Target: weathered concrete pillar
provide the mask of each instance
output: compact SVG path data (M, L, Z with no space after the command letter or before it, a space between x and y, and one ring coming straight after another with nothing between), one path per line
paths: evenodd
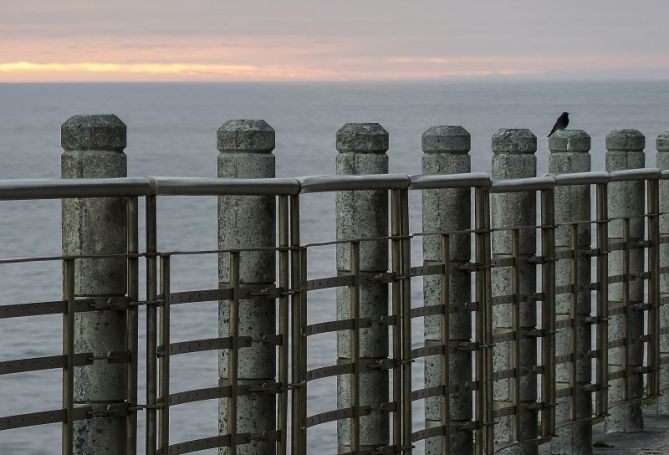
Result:
M471 146L471 136L462 126L435 126L427 130L422 137L422 147L424 154L422 161L423 174L450 174L471 172L471 159L468 153ZM449 259L452 265L449 277L449 313L448 336L450 341L470 342L471 336L471 312L463 307L471 301L471 280L469 272L460 270L456 266L470 261L470 235L465 233L449 235ZM442 370L446 367L449 375L449 411L451 422L457 425L458 421L469 421L472 416L472 405L471 394L467 388L472 379L471 368L471 352L466 350L450 349L448 365L442 365L442 356L430 356L425 359L425 388L442 385ZM463 231L471 228L471 189L451 189L423 190L422 195L422 220L423 232L442 232ZM441 276L431 275L423 279L424 306L441 304ZM450 454L472 454L472 431L452 431L450 438ZM441 263L441 237L436 235L423 237L423 258L426 265ZM442 316L427 316L424 322L424 334L427 345L442 345ZM442 397L426 398L425 408L426 428L442 425ZM426 454L442 455L442 437L426 439Z
M656 143L657 151L657 168L662 169L669 169L669 131L665 131L657 137ZM660 196L659 200L661 213L669 213L669 181L665 180L660 180L659 185ZM665 391L658 399L659 411L662 415L669 415L669 391ZM660 245L660 267L665 267L669 266L669 244L664 243ZM660 293L662 298L669 296L669 274L660 274ZM660 309L660 323L661 327L669 327L669 306L663 305ZM660 235L663 236L669 235L669 215L660 215ZM660 374L660 388L669 387L669 368L663 364ZM664 358L669 354L669 336L660 336L660 345L661 357Z
M519 363L521 374L519 401L521 405L520 414L519 441L525 441L504 450L504 454L536 454L538 445L534 440L537 436L537 411L528 408L524 405L536 402L537 384L534 368L537 363L537 339L527 336L526 332L536 328L536 303L533 298L536 287L535 267L526 260L536 252L536 233L533 229L521 229L519 239L519 253L521 257L519 271L519 320L520 338ZM535 135L527 129L501 129L492 136L492 179L503 179L536 177L536 153L537 143ZM536 222L536 196L534 192L491 194L491 224L493 229L505 226L533 226ZM513 295L512 267L492 269L492 297ZM493 307L493 326L495 333L505 333L513 328L512 304L500 304ZM512 231L499 231L492 234L492 258L510 257L512 253ZM493 351L493 363L495 372L512 369L512 342L497 343ZM493 397L498 406L511 406L513 398L513 379L505 379L494 382ZM495 443L504 443L512 440L512 418L504 417L495 422Z
M336 134L336 147L338 151L336 162L336 172L341 175L378 174L388 173L388 133L381 125L374 123L351 124L343 126ZM388 235L388 196L385 190L372 191L341 191L336 194L336 239L353 239L383 237ZM380 405L389 401L388 371L383 369L361 371L359 386L360 406L368 405L375 409L371 415L360 418L360 450L381 445L387 445L389 441L389 420L387 412L378 412ZM360 317L379 318L388 314L388 285L369 280L374 274L388 271L388 250L387 241L360 242L360 271L366 276L361 279L359 298ZM359 358L380 360L388 357L388 326L375 324L372 328L360 329ZM351 406L350 375L338 375L337 408L347 408ZM339 362L349 363L352 359L349 330L338 331L337 350ZM338 450L345 453L351 451L351 429L350 420L338 420ZM337 319L344 320L350 318L350 289L339 287L337 291ZM340 244L337 248L337 273L351 273L350 244Z
M70 118L61 126L61 145L64 150L61 160L61 174L63 178L88 178L125 177L127 173L126 155L123 151L126 145L126 126L116 115L78 115ZM64 255L126 254L127 250L127 220L126 205L123 198L65 199L62 204L62 249ZM74 396L75 406L93 405L97 407L122 405L126 398L126 365L122 363L109 363L105 360L95 360L92 365L74 368ZM79 313L75 315L75 352L80 353L90 352L96 357L103 357L109 352L122 352L126 350L126 316L124 311L108 310ZM125 295L127 287L127 267L125 257L98 259L80 259L75 261L75 297L116 297ZM74 454L112 455L124 453L126 441L125 417L121 413L74 421Z
M587 419L591 416L592 406L591 392L582 388L591 382L591 363L588 353L591 348L591 326L586 320L591 314L590 278L591 273L590 260L584 253L590 246L591 227L586 222L575 227L568 225L558 227L555 234L556 251L570 251L574 245L578 251L574 271L572 259L557 260L555 284L557 288L572 285L572 272L576 272L575 294L564 293L556 295L556 318L570 318L573 304L575 323L574 328L560 329L556 335L556 356L574 352L576 361L573 372L575 379L573 394L573 416L574 420L585 419L575 424L558 428L556 437L551 440L551 455L592 454L592 422ZM549 170L552 174L561 174L591 171L590 147L592 138L583 130L561 130L549 138L550 155ZM564 224L590 220L590 185L556 186L555 193L555 224ZM556 372L557 389L570 388L571 363L557 365ZM556 418L558 426L570 419L570 398L557 398ZM571 340L575 334L575 343Z
M609 415L606 420L606 432L626 432L643 430L642 404L639 400L643 395L643 378L641 374L631 373L628 389L630 402L616 406L624 397L624 379L609 380L608 400L609 406ZM608 185L608 213L610 218L631 217L629 233L631 245L635 245L644 238L645 187L643 181L632 181L628 182L614 182ZM606 138L606 170L611 171L645 167L645 136L637 130L624 129L611 131ZM618 346L609 350L609 373L626 368L634 369L643 365L644 345L641 339L644 331L644 312L632 308L628 322L628 329L630 346L629 365L624 365L624 348ZM644 282L639 275L644 269L644 250L640 248L630 250L630 273L632 277L629 287L629 305L641 304L644 300ZM610 317L608 325L609 329L609 343L625 338L624 315L619 313ZM618 250L609 252L608 259L609 276L615 276L624 274L624 250ZM609 285L609 311L624 304L624 287L622 282ZM624 224L622 220L613 220L608 224L609 245L623 241Z
M218 131L217 137L218 151L218 177L258 178L275 176L275 158L272 152L275 145L275 132L264 120L232 120L226 122ZM259 296L239 301L238 335L254 337L252 346L239 348L238 365L238 384L257 386L275 381L276 346L271 342L276 331L274 298ZM275 246L275 198L271 196L221 196L218 201L219 249L252 248L270 248ZM258 392L238 397L237 405L237 433L260 433L275 431L275 394ZM239 284L273 286L275 278L275 253L270 250L240 252ZM255 440L236 448L239 455L259 455L274 452L275 442L271 440ZM229 301L220 301L219 306L219 337L229 337ZM228 253L221 253L219 257L219 284L224 287L230 283L230 262ZM228 434L228 399L224 398L219 401L219 433ZM219 358L219 375L223 383L229 379L228 350L221 350ZM228 449L220 449L219 453L226 454Z

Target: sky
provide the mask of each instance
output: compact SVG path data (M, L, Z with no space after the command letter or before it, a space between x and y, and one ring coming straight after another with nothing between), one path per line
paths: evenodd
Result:
M623 78L669 78L669 1L663 0L239 0L0 0L0 82L135 81L280 81L398 80L493 77Z

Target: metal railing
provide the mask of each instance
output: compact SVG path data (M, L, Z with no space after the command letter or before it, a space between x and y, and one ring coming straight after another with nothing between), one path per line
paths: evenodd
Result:
M666 298L659 293L660 262L659 244L669 242L659 231L659 179L669 179L669 172L647 169L607 173L593 172L492 182L485 173L428 176L387 175L310 177L299 179L145 178L0 181L0 200L125 197L128 217L127 248L127 296L116 298L74 298L75 261L83 256L6 258L0 264L60 260L63 268L62 300L0 305L0 319L50 314L63 314L62 355L0 362L0 375L62 368L62 409L0 417L0 431L58 422L62 424L62 453L73 453L73 421L104 415L124 416L127 429L127 454L137 453L137 416L144 410L147 453L178 454L218 447L236 448L256 440L275 441L277 453L307 454L309 430L323 423L349 419L351 427L351 453L360 453L360 418L377 412L391 415L390 445L374 453L411 453L413 443L440 436L446 454L452 432L473 431L477 453L491 453L507 446L494 445L494 420L511 415L515 445L521 424L519 411L523 406L540 412L540 443L549 440L559 426L572 424L575 418L556 423L556 398L573 398L577 386L574 353L555 352L555 331L568 329L576 334L576 259L584 254L596 261L596 279L587 286L596 293L596 310L586 321L596 328L596 346L587 355L595 364L595 378L588 387L596 403L591 419L607 416L608 409L621 403L607 403L608 382L620 378L626 391L631 375L646 375L646 397L655 397L669 386L659 382L659 369L669 360L660 353L659 339L669 328L660 327L659 311ZM242 250L157 251L157 198L163 196L265 195L276 196L277 242L273 250L278 256L277 277L272 286L240 284L239 271ZM300 193L367 190L387 190L390 197L390 236L381 238L349 239L320 243L300 242ZM408 192L444 188L471 188L475 223L465 232L409 232ZM444 368L439 386L417 387L411 383L413 361L437 355L445 366L455 350L472 352L473 380L460 394L471 394L474 412L472 421L452 425L449 416L449 376ZM570 223L571 247L555 250L554 193L556 186L595 185L596 219L582 222L594 225L597 243L585 251L575 241L578 223ZM74 406L74 368L96 361L126 364L127 401L117 406ZM111 309L127 313L127 350L99 355L74 351L74 313ZM630 217L623 219L625 235L621 242L608 242L607 186L611 181L645 181L647 206L643 218L647 237L634 245L629 238ZM230 322L228 337L173 342L170 337L170 314L173 306L206 301L228 301ZM174 444L169 443L170 407L214 398L227 400L228 433ZM170 358L188 353L227 350L229 378L212 387L175 393L170 391ZM177 292L171 290L171 258L186 254L229 254L230 285ZM540 195L540 221L537 225L491 228L490 193L527 192ZM257 295L276 299L278 306L278 333L263 340L238 334L239 300ZM276 430L268 434L239 433L236 428L239 397L257 393L277 395ZM277 349L276 380L255 388L238 383L239 350L255 343L269 343ZM350 405L311 416L307 412L309 383L318 379L350 374ZM309 291L347 287L350 295L350 319L307 324ZM308 370L307 355L310 336L348 330L352 360ZM350 273L307 280L309 250L338 243L350 244ZM358 382L362 372L372 369L388 370L391 379L390 400L376 409L360 405ZM391 295L388 315L379 319L360 317L360 284L365 279L389 284ZM360 331L374 325L388 326L392 356L380 363L359 358ZM373 275L360 271L360 244L372 241L389 242L391 271ZM608 319L621 313L626 328L632 310L644 312L648 321L642 339L609 340ZM441 304L429 306L412 304L411 287L412 277L440 276ZM442 419L439 425L416 430L412 424L412 402L440 396ZM411 239L438 235L442 255L439 264L411 264ZM442 339L413 349L412 318L441 317ZM628 296L631 279L646 281L647 302L631 306L628 298L616 307L609 306L608 286L621 282ZM608 350L621 346L627 360L632 342L644 343L647 354L644 366L609 370ZM471 273L474 282L472 300L449 308L449 275L456 273ZM449 341L449 317L454 310L471 313L475 333L467 343ZM146 398L138 398L139 335L138 312L146 311ZM449 242L455 234L471 236L474 246L473 261L458 265L449 258ZM541 340L540 363L533 371L522 371L518 358L522 339ZM521 295L518 282L521 261L532 262L542 278L533 296ZM542 305L537 329L528 331L519 326L519 301L528 298ZM497 268L511 268L512 295L492 295L491 272ZM502 229L511 233L513 252L509 257L492 257L491 234ZM493 331L493 305L510 304L513 311L511 331ZM540 231L539 251L530 258L519 253L518 243L526 228ZM512 343L512 368L500 371L493 366L493 346L505 342ZM531 404L519 400L523 376L540 377L540 393ZM508 406L500 406L492 400L495 381L512 380L514 393ZM572 261L572 284L555 287L555 265L558 260ZM608 276L608 253L623 250L625 265L622 275ZM629 270L629 255L634 248L647 251L646 270ZM569 317L556 317L555 297L562 294L572 296ZM145 251L139 251L139 198L145 198ZM556 388L555 368L566 363L570 371L568 387ZM145 261L146 279L145 298L140 300L140 261ZM87 259L112 257L99 255Z

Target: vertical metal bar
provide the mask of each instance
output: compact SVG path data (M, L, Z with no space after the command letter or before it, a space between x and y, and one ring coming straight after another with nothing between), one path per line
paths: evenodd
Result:
M73 422L74 400L74 325L75 304L74 283L74 259L63 259L63 299L66 303L65 311L63 315L63 354L66 358L64 367L62 373L62 405L65 410L65 417L62 427L62 455L71 455L73 452Z
M128 297L131 302L137 302L139 298L139 259L137 255L139 251L138 212L138 197L129 197L127 201L127 242L128 260L127 275ZM126 391L129 406L137 409L138 400L138 306L133 304L129 308L127 312L127 344L130 355L130 361L127 368ZM137 410L129 411L126 418L126 429L127 435L126 454L133 455L137 452Z
M475 195L476 259L477 266L476 279L476 296L479 306L476 321L476 340L479 344L479 348L476 353L476 379L478 386L476 396L476 420L480 427L476 450L478 455L493 453L494 448L493 425L492 374L492 316L490 279L491 245L489 192L484 188L475 188Z
M608 411L608 398L607 394L608 388L608 220L607 197L607 183L601 183L596 186L597 243L598 254L597 259L597 281L598 285L597 302L598 323L597 328L597 348L599 355L597 366L597 382L598 388L596 404L598 417L605 417Z
M300 260L300 273L299 271L301 293L299 301L299 324L297 329L300 335L300 340L299 344L300 348L300 376L302 385L300 395L300 407L299 412L301 423L302 421L300 440L301 445L299 454L307 454L307 429L306 425L307 413L307 402L308 384L306 379L307 369L307 336L306 331L307 327L308 303L307 283L308 273L308 249L305 247L301 249Z
M623 401L629 400L629 387L631 376L630 353L630 323L632 316L632 310L630 302L630 217L623 219L623 243L624 247L623 254L623 272L624 278L623 283L623 298L622 302L623 308L623 327L624 341L623 366L624 370L623 383Z
M401 375L402 373L400 359L402 359L402 338L401 329L402 325L401 320L402 315L401 296L401 281L398 276L401 276L401 243L399 238L401 230L400 224L400 196L398 190L393 190L391 193L391 226L392 246L391 253L392 271L396 278L391 283L392 303L392 313L395 318L395 324L392 329L393 336L392 342L394 365L392 369L393 389L393 400L396 405L393 412L392 435L393 445L396 447L402 447L402 414L401 410L402 402L402 382Z
M170 302L171 298L170 283L170 255L163 255L160 259L160 285L162 301L160 312L160 344L162 348L162 353L159 359L160 381L159 385L160 391L159 395L161 405L159 415L158 433L159 437L159 447L162 453L167 453L169 445L169 404L170 356L169 350L170 340Z
M484 282L484 331L485 337L484 342L485 356L484 354L485 368L485 382L486 416L486 425L485 429L487 454L494 452L494 411L493 388L494 377L493 356L493 324L492 301L492 291L491 286L492 280L491 257L492 251L491 216L489 190L484 190L483 197L484 235L483 265L482 263Z
M352 241L350 244L350 250L351 262L350 266L353 277L353 283L350 289L350 313L353 323L351 332L350 345L353 368L350 377L350 382L351 404L353 411L350 421L351 429L351 449L356 454L360 449L360 406L359 385L360 379L359 350L360 326L359 322L360 276L359 264L360 258L360 245L359 241Z
M648 237L649 241L648 254L648 270L649 274L648 285L649 304L648 319L648 328L650 339L648 347L649 379L649 393L652 398L659 395L660 341L660 318L659 260L660 256L659 251L660 246L659 241L659 180L647 180L647 187Z
M541 425L542 437L547 437L555 433L555 297L555 279L554 266L555 262L554 195L554 189L541 190L542 255L544 259L542 266L542 291L544 295L542 311L542 327L544 334L542 341L542 363L543 367L542 382L542 399L543 403Z
M481 267L483 262L483 258L485 245L483 234L483 209L482 196L483 190L480 188L475 188L475 255L478 268L476 272L475 285L476 300L479 306L475 318L475 340L478 344L478 348L475 353L475 381L478 385L475 392L475 409L474 416L479 428L475 442L475 451L477 455L482 455L484 447L485 421L484 392L484 350L483 346L484 342L484 327L483 323L484 319L485 291L484 275Z
M146 393L146 455L156 455L157 421L157 359L156 355L157 337L157 309L156 304L158 292L157 267L157 234L156 195L146 196L146 245L147 255L146 278L146 298L148 302L146 313L146 376L147 380Z
M291 453L297 455L303 455L301 437L304 425L300 401L303 384L301 364L300 299L306 290L302 286L302 279L300 275L301 267L301 252L299 248L300 240L299 209L299 195L290 196L290 243L291 247L290 258L291 274L290 272L292 294L291 299L291 359L292 363L291 374L291 380L293 384L292 394L291 421Z
M444 390L441 401L442 423L444 430L444 435L442 441L442 455L448 455L450 452L450 379L449 375L450 353L449 343L450 335L450 307L449 303L450 285L450 266L449 243L449 235L445 234L441 236L441 258L444 269L441 279L441 305L443 309L441 337L443 352L441 362L442 366L441 371L442 376L441 380ZM457 393L464 393L461 390Z
M520 250L519 246L520 230L516 228L512 230L512 256L513 260L512 275L512 292L513 296L512 311L512 329L514 337L513 341L512 362L514 372L512 397L514 410L512 429L513 441L519 441L520 429L521 424L520 417L520 393L521 379L520 356L521 333L520 328Z
M412 454L412 402L411 398L412 386L411 380L412 372L411 349L412 340L411 331L411 281L410 277L411 261L409 227L408 190L405 189L400 191L400 203L402 246L402 327L403 355L402 392L403 404L402 408L403 412L403 445L404 453L408 454Z
M569 416L570 420L576 420L576 415L575 411L577 387L576 376L576 368L578 360L578 356L582 352L576 352L577 342L577 328L580 322L577 322L578 314L577 310L578 294L579 290L578 285L578 262L580 255L578 243L578 223L573 223L570 227L570 247L572 259L571 260L570 280L571 284L570 307L569 311L571 323L570 340L571 349L574 355L570 364L569 381L570 394L569 399Z
M287 292L289 284L289 216L288 209L289 203L288 196L283 195L278 197L279 259L279 287L283 290L279 302L279 333L281 340L278 362L279 369L278 380L281 386L278 403L277 428L279 435L277 443L277 455L283 455L287 454L287 443L288 375L289 334L288 329L288 305L289 301Z
M230 444L229 449L230 455L237 455L237 410L238 388L238 347L239 325L239 270L240 254L237 250L230 253L230 285L232 292L232 297L229 303L229 334L231 341L228 358L229 382L231 390L228 407L228 432L230 436Z

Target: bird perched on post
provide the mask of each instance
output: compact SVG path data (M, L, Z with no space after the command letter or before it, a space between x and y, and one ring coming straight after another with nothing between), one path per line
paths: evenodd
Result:
M548 136L549 137L557 130L563 130L568 126L569 122L568 112L563 112L558 118L555 124L550 132Z

